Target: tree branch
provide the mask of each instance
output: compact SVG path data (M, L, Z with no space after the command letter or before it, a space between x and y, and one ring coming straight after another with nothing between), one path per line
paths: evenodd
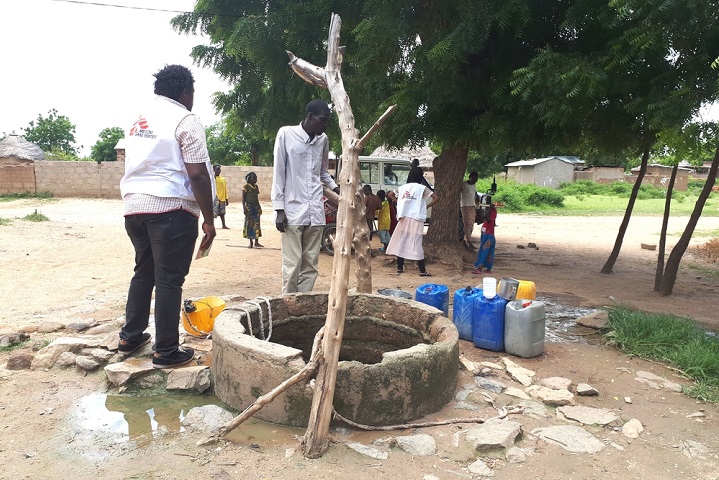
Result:
M327 83L325 79L325 73L324 69L316 66L296 56L290 51L286 51L290 59L289 65L295 73L308 83L323 88L327 88Z
M353 147L360 151L369 140L374 133L384 122L391 113L396 109L396 105L393 105L388 108L358 142Z

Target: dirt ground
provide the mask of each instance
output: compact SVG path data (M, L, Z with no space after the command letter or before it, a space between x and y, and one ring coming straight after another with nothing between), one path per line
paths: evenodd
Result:
M289 478L470 478L467 458L458 458L449 443L459 426L436 427L420 431L437 437L440 454L425 458L393 453L386 461L374 461L336 444L319 460L306 460L296 451L298 430L277 429L275 433L253 443L240 427L235 441L209 447L196 447L197 436L175 432L145 441L111 442L89 449L71 418L87 394L107 391L103 372L83 376L75 370L9 371L0 367L0 478L159 478L164 479ZM495 479L581 479L628 475L636 479L678 478L719 479L719 419L717 407L699 403L680 394L652 388L634 380L633 372L644 370L687 384L667 367L626 356L610 348L583 343L547 343L544 356L517 362L537 372L538 377L563 376L593 385L601 394L581 403L615 410L625 421L637 417L646 429L636 441L612 432L594 431L598 438L624 446L624 451L610 447L595 455L577 455L532 439L526 424L523 444L534 452L524 464L496 463ZM0 218L13 220L0 228L0 297L3 303L0 334L48 321L64 323L93 320L99 323L115 322L123 313L127 286L132 273L132 248L124 230L120 200L56 199L0 202ZM568 306L599 308L619 303L642 309L688 316L716 331L719 327L716 305L719 295L719 277L707 272L718 269L690 252L684 257L672 296L662 297L653 292L656 252L642 249L639 244L658 244L660 217L633 217L613 274L599 273L613 245L621 217L549 217L504 214L500 209L496 234L498 244L493 276L534 280L539 295ZM280 291L280 237L268 212L263 217L263 249L248 249L242 234L241 204L228 207L227 222L231 230L220 230L209 256L194 263L185 285L185 298L197 298L208 295L253 297L275 295ZM373 288L399 288L411 292L429 279L419 277L411 261L405 273L398 276L386 257L379 255L373 261ZM451 293L463 286L481 284L481 276L430 262L431 282L449 286ZM320 276L314 290L329 290L332 257L320 254ZM499 361L499 356L461 341L462 354L473 360ZM383 435L338 431L334 436L338 442L355 441L366 443ZM669 249L676 242L688 219L675 217L669 224ZM703 456L691 456L680 446L689 439L709 448ZM697 231L719 230L719 217L702 217ZM34 223L21 219L36 210L51 221ZM457 417L457 411L448 405L432 419ZM54 338L56 334L31 336L32 343ZM4 366L10 353L0 351L0 366ZM471 381L471 375L463 370L460 385ZM709 239L703 236L692 241L692 247ZM706 416L688 419L687 415L700 411ZM538 249L518 248L536 242Z

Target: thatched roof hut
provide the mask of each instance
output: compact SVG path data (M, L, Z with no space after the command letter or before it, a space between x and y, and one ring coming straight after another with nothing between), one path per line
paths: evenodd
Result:
M45 160L44 152L35 144L28 141L23 137L13 132L4 139L0 141L0 158L5 158L14 157L18 159L35 161L36 160Z
M424 170L431 170L433 167L432 163L437 154L432 151L428 146L424 146L416 148L405 147L401 149L388 149L384 147L380 147L375 150L369 155L373 157L390 158L400 158L410 160L417 158L419 161L419 166Z

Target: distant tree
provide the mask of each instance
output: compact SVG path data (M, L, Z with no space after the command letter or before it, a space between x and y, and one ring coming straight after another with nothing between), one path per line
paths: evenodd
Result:
M98 163L105 161L116 161L117 157L115 147L120 139L124 138L124 130L119 127L111 127L102 130L99 135L99 140L91 148L91 158Z
M70 156L77 157L78 150L75 146L75 132L76 128L67 117L58 114L57 109L51 109L48 113L48 117L43 117L41 113L35 121L30 121L28 126L25 130L24 136L27 140L36 144L45 152L51 152L54 148Z

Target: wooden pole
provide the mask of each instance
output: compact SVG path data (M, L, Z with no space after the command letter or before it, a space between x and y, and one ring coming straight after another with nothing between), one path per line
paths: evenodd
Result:
M340 71L345 49L339 45L341 22L339 15L332 14L328 38L327 64L323 69L315 66L288 51L291 68L308 83L328 89L332 97L342 136L342 155L344 167L339 175L340 196L337 220L337 235L334 243L335 251L332 270L332 281L328 297L328 309L321 347L322 355L318 357L319 363L308 427L303 439L303 454L309 458L316 458L322 455L328 447L329 426L332 418L333 402L339 356L343 334L347 303L347 295L355 219L354 213L359 207L356 202L361 200L358 194L359 178L358 153L371 134L386 118L387 112L360 141L356 128L349 98L344 88Z

